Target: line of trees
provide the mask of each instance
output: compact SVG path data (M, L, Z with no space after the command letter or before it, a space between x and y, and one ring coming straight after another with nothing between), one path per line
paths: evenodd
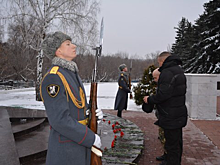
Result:
M36 81L36 77L37 77L36 73L37 67L36 51L30 48L26 48L19 39L18 35L14 35L5 43L0 43L0 80L15 80L32 81ZM128 67L129 70L132 62L131 76L132 80L139 80L142 76L144 71L148 66L153 64L157 66L156 58L159 52L149 54L146 59L142 58L137 59L135 56L132 56L127 53L123 52L117 52L119 53L102 55L98 61L98 79L102 79L104 77L103 81L117 81L119 73L118 66L124 62ZM74 60L77 64L79 69L79 73L84 82L90 82L94 67L95 55L95 51L90 53L78 55ZM45 57L42 59L44 60L42 74L44 75L47 71L51 65L51 61L50 61Z
M175 42L172 46L172 53L179 55L183 62L183 67L187 73L207 73L220 74L220 26L219 22L220 18L220 0L212 0L204 4L204 13L195 21L194 25L185 18L182 18L178 25L175 29L177 34Z
M38 52L30 47L27 47L24 41L20 32L20 28L16 25L11 24L8 28L8 38L7 42L0 42L0 80L15 80L32 81L36 81L37 77L37 60L36 55ZM104 81L117 81L119 73L118 66L124 62L130 70L131 61L132 63L131 76L132 80L138 80L141 78L144 71L148 66L154 64L155 66L157 62L156 57L158 56L159 52L148 54L144 57L137 58L137 55L129 55L129 53L123 52L117 52L119 53L102 55L98 61L98 78L100 79L104 77ZM79 73L83 81L87 82L91 81L91 78L94 67L95 55L95 51L91 49L92 52L79 55L77 57L75 60L79 68ZM43 57L43 61L42 74L44 75L51 65L51 62L45 57Z
M145 69L152 64L157 65L155 60L158 55L158 53L154 53L154 58L150 59L139 59L132 57L130 57L128 53L122 52L121 52L114 54L104 55L99 58L98 65L98 79L100 79L104 78L104 81L116 81L118 80L119 72L118 68L120 64L126 64L129 70L131 70L131 78L134 82L134 80L138 81L142 76ZM92 72L94 68L94 58L95 58L94 54L92 55L79 55L75 60L79 68L80 74L83 80L86 81L90 81L91 79ZM132 64L132 68L130 69L130 68Z

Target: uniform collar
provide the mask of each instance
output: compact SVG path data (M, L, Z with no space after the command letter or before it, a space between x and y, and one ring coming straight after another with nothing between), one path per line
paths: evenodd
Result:
M120 71L120 74L122 74L126 76L128 76L128 73L126 72Z
M73 61L68 61L64 59L58 57L54 57L52 60L52 64L55 65L56 65L69 70L75 73L79 71L78 70L77 64Z

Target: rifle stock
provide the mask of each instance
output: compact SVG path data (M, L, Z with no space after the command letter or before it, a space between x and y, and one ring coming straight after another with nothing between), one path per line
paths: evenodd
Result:
M129 88L131 91L131 77L129 73ZM130 99L134 98L133 97L131 92L130 95Z
M97 133L97 123L95 110L97 109L97 84L96 82L92 82L91 84L90 95L90 105L91 103L90 107L91 105L90 109L91 117L89 125L90 129L95 133Z
M91 84L90 95L90 102L91 106L90 109L91 117L89 125L90 129L95 133L97 133L97 123L96 114L95 110L97 109L97 84L96 82L92 82ZM97 156L95 153L91 152L91 163L89 164L94 165L102 165L101 157Z

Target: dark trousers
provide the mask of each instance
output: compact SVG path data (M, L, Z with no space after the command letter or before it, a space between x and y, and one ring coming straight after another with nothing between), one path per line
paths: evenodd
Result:
M165 145L165 149L167 152L167 165L181 165L181 160L183 149L182 131L182 128L178 128L180 129L164 129L164 135L166 140Z

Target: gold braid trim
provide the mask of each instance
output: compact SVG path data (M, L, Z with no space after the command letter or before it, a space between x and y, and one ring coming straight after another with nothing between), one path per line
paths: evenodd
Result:
M62 74L63 73L57 72L58 77L59 76L63 83L65 88L67 91L71 99L77 108L81 109L85 107L85 95L81 87L79 88L80 90L80 97L81 101L77 100L75 96L73 94L68 84L68 83L65 78Z
M40 96L43 102L44 102L44 100L42 94L42 83L44 79L47 75L49 73L46 73L41 82L40 87Z

